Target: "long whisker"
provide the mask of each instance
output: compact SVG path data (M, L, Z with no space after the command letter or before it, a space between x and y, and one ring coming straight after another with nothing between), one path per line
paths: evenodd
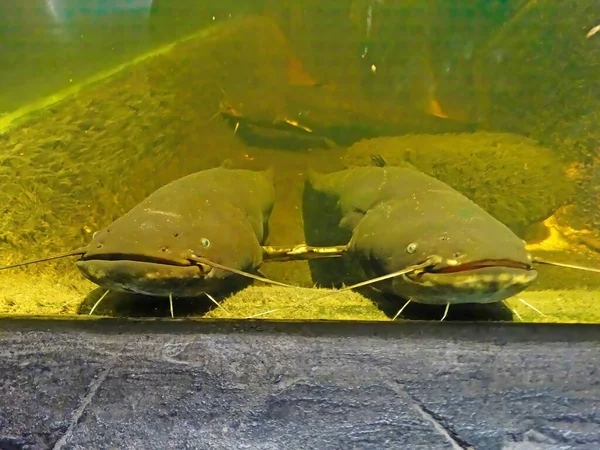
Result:
M535 311L542 316L547 317L547 315L543 313L532 305L527 302L521 298L518 298L519 301L524 304L530 308Z
M421 271L424 269L431 268L440 263L438 257L431 257L423 263L407 267L401 270L388 274L338 289L323 295L312 298L310 301L316 301L328 297L340 294L340 293L360 287L372 284L409 273ZM257 317L281 310L297 307L306 302L300 302L293 305L283 307L260 313L246 317L248 319Z
M440 320L440 321L444 321L447 316L449 309L450 303L449 301L446 305L446 306L443 316Z
M92 315L95 310L97 307L102 301L110 292L110 290L107 290L95 303L91 309L88 315Z
M409 299L399 310L392 319L392 321L395 321L397 318L403 311L408 305L409 304L411 303L411 299Z
M171 318L174 318L173 298L172 293L170 293L169 296L169 300L170 312Z
M4 270L19 267L33 264L43 262L64 258L74 256L79 256L85 254L87 250L87 247L83 247L69 252L49 257L26 261L13 264L1 267L0 266L0 270Z
M263 277L239 270L234 268L228 267L204 258L194 255L190 255L189 260L197 263L202 264L233 273L242 276L259 281L269 284L278 285L278 286L295 288L298 286L295 286L279 282Z
M313 300L319 300L326 297L339 294L339 293L361 287L369 285L406 274L433 267L440 262L435 258L431 258L422 263L407 267L398 271L374 278L345 287L326 294Z
M279 308L266 311L249 316L245 317L245 319L249 319L259 317L265 315L282 310L289 307L281 307L283 308Z
M535 263L554 266L586 271L600 273L600 269L588 267L557 262L544 260L539 258L533 258L532 262Z
M509 308L517 317L520 321L521 322L523 322L523 320L521 316L517 310L516 308L510 308L509 306Z
M206 292L203 293L217 306L217 307L222 309L229 314L229 310L218 302L217 303L216 299Z

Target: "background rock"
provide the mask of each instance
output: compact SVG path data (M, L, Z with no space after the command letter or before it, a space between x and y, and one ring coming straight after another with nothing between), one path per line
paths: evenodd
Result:
M346 167L372 164L371 155L381 155L389 165L402 165L409 164L421 171L443 181L468 197L523 237L528 226L544 220L550 216L573 195L573 186L565 173L565 166L556 155L533 140L515 134L478 132L440 135L416 135L380 138L362 141L349 148L343 160Z

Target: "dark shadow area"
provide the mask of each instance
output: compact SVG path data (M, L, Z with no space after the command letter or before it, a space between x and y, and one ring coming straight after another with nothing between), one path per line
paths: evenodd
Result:
M109 292L102 300L95 309L93 315L126 318L141 318L146 317L171 318L169 297L157 297L144 295L115 292ZM188 317L201 317L211 310L219 307L205 295L189 298L173 297L173 310L175 318ZM98 288L91 291L82 302L77 310L77 314L88 315L98 300L106 293L106 289ZM229 288L211 296L219 303L224 299L236 292L250 285L252 281L242 280L236 283L231 283Z
M464 304L450 305L449 309L444 321L513 321L513 316L511 311L504 303L479 304ZM411 302L406 306L397 320L441 320L444 315L446 306L440 305L428 305ZM360 293L372 300L388 317L393 318L406 301L397 297L389 295L382 295L365 290Z
M324 246L345 245L351 239L351 232L345 230L338 226L342 217L338 203L338 199L315 190L307 178L304 185L302 204L302 214L305 239L307 244L313 246ZM315 285L325 288L337 288L355 283L357 278L361 273L360 269L348 257L309 260L309 265L312 278Z

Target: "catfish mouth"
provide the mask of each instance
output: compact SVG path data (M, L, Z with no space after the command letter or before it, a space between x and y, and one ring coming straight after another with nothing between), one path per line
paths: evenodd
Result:
M211 265L196 262L187 259L179 258L163 258L149 255L122 253L107 253L105 254L100 254L87 257L84 255L80 260L81 263L99 261L129 263L140 263L146 265L151 265L177 267L198 267L204 275L208 274L212 269Z
M178 260L171 258L163 258L139 254L113 253L108 254L101 254L86 258L84 254L80 261L117 261L140 262L154 264L173 266L182 266L180 267L195 265L191 261L183 259Z
M81 273L89 280L105 289L113 291L165 297L169 296L196 297L208 291L213 291L215 284L212 275L213 267L204 263L177 257L172 258L132 253L106 253L104 254L83 256L76 264Z
M489 260L473 261L457 265L440 264L404 275L403 292L417 303L444 305L453 304L480 303L491 303L498 302L517 294L532 284L537 277L537 272L529 263L505 259Z
M427 272L438 274L448 274L466 272L489 268L497 268L501 269L504 268L508 269L528 271L532 270L531 265L511 260L503 259L498 260L487 260L475 261L453 266L446 266L438 269L434 268Z

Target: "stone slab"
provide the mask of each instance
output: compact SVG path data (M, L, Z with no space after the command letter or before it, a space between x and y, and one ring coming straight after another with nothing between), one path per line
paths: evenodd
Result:
M9 320L0 320L0 449L178 448L253 449L397 448L410 449L600 449L600 386L598 378L600 349L597 325L437 323L366 323L332 322L299 323L248 321L203 321Z

